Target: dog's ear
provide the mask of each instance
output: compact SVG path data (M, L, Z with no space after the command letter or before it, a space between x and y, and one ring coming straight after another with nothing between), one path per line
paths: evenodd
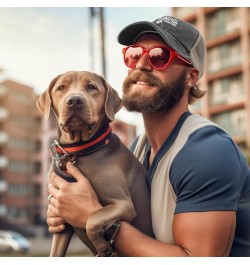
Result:
M50 84L48 88L41 94L36 103L36 105L39 111L40 111L44 114L46 122L49 119L50 111L52 103L51 98L51 91L57 80L61 75L59 75L53 79Z
M114 116L121 108L123 104L122 105L122 101L117 92L117 91L112 88L106 81L102 76L101 79L106 90L105 109L106 114L107 116L110 120L114 120Z

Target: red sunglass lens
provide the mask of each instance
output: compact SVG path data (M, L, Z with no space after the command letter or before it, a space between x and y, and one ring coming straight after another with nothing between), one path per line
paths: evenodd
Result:
M124 55L124 59L125 63L128 67L132 67L131 68L135 66L140 59L141 56L143 51L142 47L128 47Z
M157 69L162 69L166 66L170 59L170 51L166 49L159 47L157 48L153 48L148 51L148 57L153 67ZM143 48L139 46L131 46L126 49L124 56L124 61L127 66L131 68L135 67L138 62L140 59L143 53Z
M156 68L160 69L165 67L170 59L170 51L166 50L168 49L160 48L154 48L149 51L149 57L152 65Z

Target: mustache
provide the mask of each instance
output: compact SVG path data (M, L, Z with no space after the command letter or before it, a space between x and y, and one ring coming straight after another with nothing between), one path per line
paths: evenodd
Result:
M138 81L141 81L149 84L152 86L156 86L160 87L163 85L160 79L156 77L150 73L146 72L143 72L139 70L134 70L131 74L126 77L123 83L123 87L125 88L130 86L132 84Z

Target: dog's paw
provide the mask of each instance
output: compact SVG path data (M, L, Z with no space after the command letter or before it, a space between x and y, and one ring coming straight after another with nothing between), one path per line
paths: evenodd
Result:
M110 245L108 245L106 249L103 251L102 251L95 256L97 257L117 257L117 254L116 253Z

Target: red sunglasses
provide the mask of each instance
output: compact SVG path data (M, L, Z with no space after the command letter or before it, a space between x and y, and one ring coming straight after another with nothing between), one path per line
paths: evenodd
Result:
M133 45L126 47L122 50L124 57L124 62L126 66L133 69L145 53L148 54L148 59L152 67L158 70L162 70L168 66L172 61L175 57L177 57L189 65L193 64L178 54L177 52L167 47L160 46L156 47L153 47L149 49L144 49L142 46L138 45Z

